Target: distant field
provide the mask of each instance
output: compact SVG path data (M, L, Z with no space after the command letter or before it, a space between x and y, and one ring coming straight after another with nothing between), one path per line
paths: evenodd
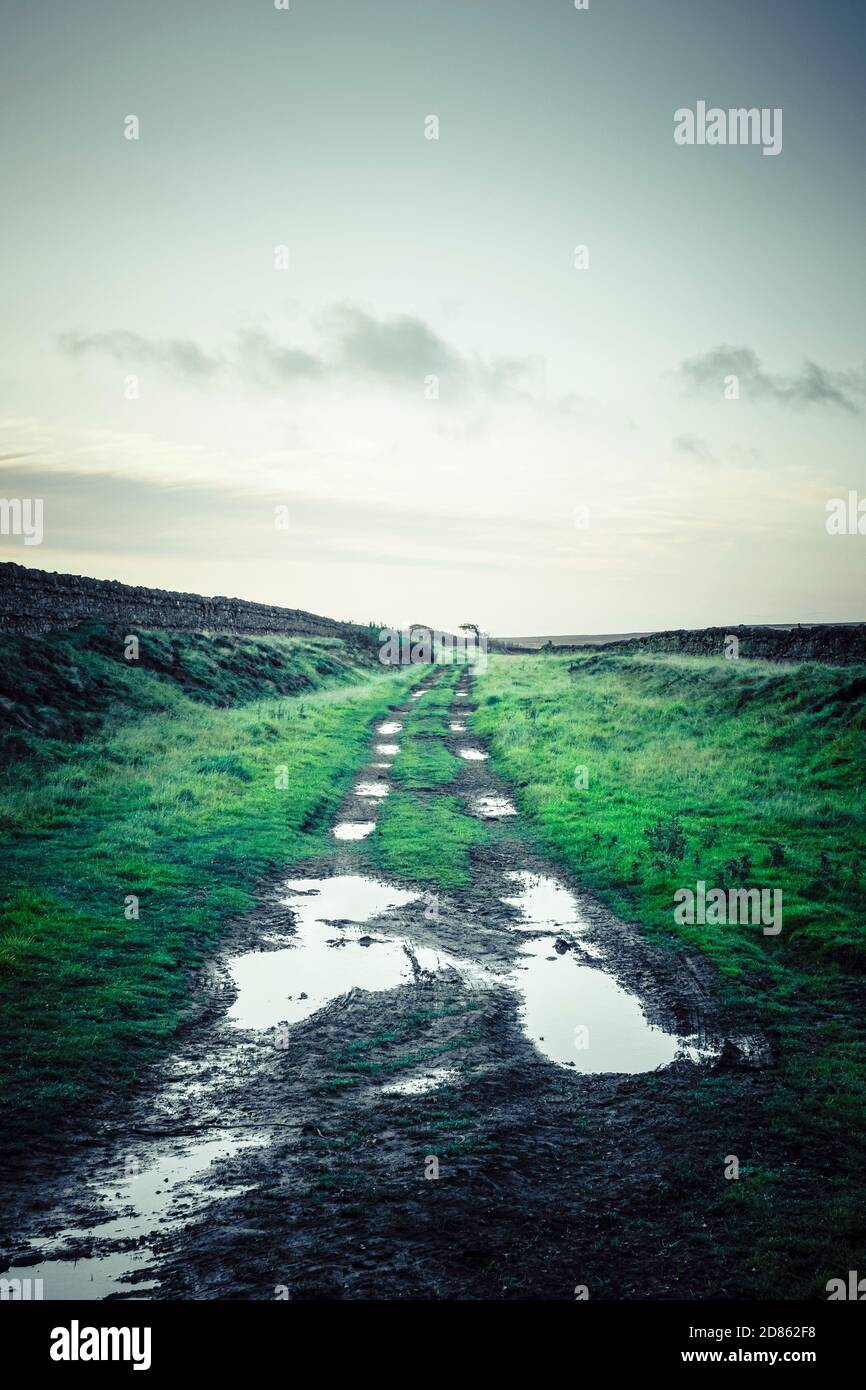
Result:
M588 634L513 636L504 636L493 639L496 643L521 647L531 650L537 650L549 643L556 646L598 645L616 641L625 641L650 635L646 632L631 632L615 634Z
M517 636L496 636L491 640L496 644L519 647L529 650L538 650L549 644L555 647L594 646L617 642L626 642L661 635L662 629L616 633L584 633ZM775 632L789 632L801 625L793 623L779 624L758 624L754 626L760 630ZM861 625L854 622L829 624L804 624L808 627L830 626L840 628L855 628ZM705 629L693 629L697 635ZM736 631L736 624L729 630Z
M810 661L833 665L866 665L866 622L732 625L728 627L654 630L642 633L541 635L490 639L490 650L516 654L533 651L546 653L592 647L626 653L645 652L694 655L714 658L720 656L788 662Z

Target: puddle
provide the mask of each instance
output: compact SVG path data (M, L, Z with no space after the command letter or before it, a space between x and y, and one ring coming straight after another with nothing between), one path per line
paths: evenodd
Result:
M370 835L375 828L376 821L366 821L364 822L341 822L335 825L332 832L336 839L344 841L351 841L363 839Z
M344 875L289 884L284 902L296 916L296 937L289 948L268 952L254 951L234 958L229 967L239 993L227 1016L238 1026L259 1031L297 1023L355 987L377 993L411 983L418 969L435 972L454 967L473 988L504 984L518 994L524 1033L546 1059L579 1072L643 1073L672 1062L688 1044L647 1021L639 1000L603 969L581 962L554 933L525 941L516 965L507 974L493 973L471 961L414 943L403 936L387 936L387 913L421 896L362 875ZM569 891L552 879L523 872L511 874L521 891L508 901L526 917L526 925L578 930L583 926L576 901ZM422 1076L398 1080L382 1088L391 1094L416 1094L444 1083L452 1070L439 1068Z
M112 1294L129 1294L134 1298L155 1288L157 1282L152 1280L130 1283L128 1277L144 1265L151 1256L149 1251L114 1252L108 1255L76 1259L48 1259L33 1265L15 1267L2 1273L3 1279L42 1280L42 1300L101 1300Z
M506 872L505 877L516 884L518 891L514 896L506 895L502 900L520 913L523 920L513 924L514 928L521 931L560 930L582 935L586 931L588 924L573 893L554 878L523 870ZM580 946L582 953L601 958L602 950L592 943L581 939Z
M698 1060L693 1043L669 1033L648 1021L639 1001L600 966L588 965L567 948L563 935L577 938L580 956L602 957L602 950L582 938L589 925L573 892L553 877L524 870L506 872L506 878L515 884L516 892L502 900L519 912L522 920L514 925L518 931L543 931L545 935L526 941L510 984L522 995L521 1017L526 1035L547 1059L582 1073L643 1073L668 1064L680 1055Z
M381 755L396 756L399 752L399 745L392 743L380 743L375 746L375 751Z
M424 690L417 690L411 694L411 699L418 699L422 697L427 692Z
M375 762L370 765L374 768L383 769L390 769L391 765L389 762L382 761L378 762Z
M356 795L367 798L381 798L386 797L389 793L389 787L387 783L380 781L374 781L370 782L361 782L357 784L354 790Z
M43 1280L43 1300L101 1300L113 1294L135 1298L157 1287L158 1280L130 1281L130 1277L153 1261L152 1241L155 1234L186 1224L195 1213L216 1200L243 1191L243 1184L216 1186L195 1181L206 1176L213 1163L266 1142L265 1132L240 1134L209 1131L206 1137L183 1140L136 1141L138 1152L130 1152L127 1161L132 1171L88 1189L106 1215L87 1229L69 1228L58 1233L47 1248L44 1241L31 1241L33 1250L49 1255L37 1264L12 1268L1 1277ZM101 1245L110 1241L116 1247L79 1258L71 1258L67 1251L86 1240ZM133 1249L116 1249L119 1243L142 1242Z
M458 691L454 693L456 699L464 699L468 698L468 692Z
M377 731L384 735L388 735L397 733L401 731L403 726L401 721L387 721L378 726Z
M234 958L229 966L239 993L227 1016L240 1027L260 1030L300 1021L354 987L380 992L412 980L415 972L403 938L381 938L362 929L369 922L418 898L421 894L389 886L364 875L341 875L330 878L287 884L288 894L282 901L294 914L297 930L291 947L271 952L254 951Z
M239 994L226 1016L239 1027L262 1030L299 1022L354 987L378 993L413 981L417 969L434 973L453 966L471 986L487 983L490 976L472 961L459 959L434 949L416 945L403 936L384 935L387 923L378 919L420 897L421 893L396 888L364 875L340 875L331 878L290 883L283 902L294 914L297 930L291 947L271 952L252 951L236 957L228 963Z
M439 1087L456 1081L460 1074L456 1068L442 1068L418 1077L412 1077L390 1083L381 1087L381 1094L408 1095L414 1095L427 1093Z
M569 950L560 955L555 948L555 936L526 941L513 981L522 996L522 1021L526 1035L542 1055L556 1063L583 1073L644 1073L672 1063L688 1043L648 1022L637 997L622 988L614 978L599 968L578 963Z
M504 796L489 794L475 796L472 805L472 809L475 814L483 818L496 819L516 815L517 811L510 799Z
M465 722L457 721L452 721L449 725L450 730L454 732L463 732L467 731L467 726Z
M482 750L471 748L463 748L458 750L458 755L465 760L474 761L485 760L490 756Z

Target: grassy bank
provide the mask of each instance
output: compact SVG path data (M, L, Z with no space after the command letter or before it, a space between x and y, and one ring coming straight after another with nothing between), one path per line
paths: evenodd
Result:
M0 768L4 854L0 946L0 1117L5 1133L19 1140L49 1131L67 1116L81 1123L97 1094L127 1086L170 1039L182 1018L189 976L233 915L253 905L253 885L262 874L327 849L326 828L356 769L366 761L370 724L411 684L407 673L390 674L337 643L225 638L210 652L205 638L142 633L142 660L131 668L80 641L34 643L29 680L26 646L16 644L17 757ZM64 667L60 700L49 706L44 671L65 659L79 662L71 674ZM263 679L268 689L300 689L305 693L236 705ZM66 708L64 694L70 681L88 696L87 706ZM175 676L151 659L171 641ZM97 731L80 738L82 718Z
M694 1209L723 1207L752 1242L756 1291L788 1297L811 1293L841 1269L862 1267L866 1250L866 1024L862 1008L866 951L863 905L866 870L866 815L861 790L866 742L866 670L691 658L588 655L575 661L557 657L494 658L476 687L480 704L471 726L490 740L495 767L514 783L518 801L541 845L657 942L694 947L714 959L733 1022L763 1029L774 1043L777 1065L744 1181L718 1183L715 1170L677 1175L695 1193ZM674 891L702 879L710 886L782 889L784 912L782 933L767 937L758 926L678 926L673 917ZM715 1134L723 1155L727 1105L736 1103L726 1077L694 1089L694 1123Z
M82 738L97 731L105 721L186 709L183 697L211 706L226 707L270 696L294 695L369 673L376 664L375 650L360 638L351 644L332 639L233 636L220 634L138 631L135 649L123 633L100 624L88 624L69 632L32 636L0 634L0 761L19 759L43 748L39 740Z

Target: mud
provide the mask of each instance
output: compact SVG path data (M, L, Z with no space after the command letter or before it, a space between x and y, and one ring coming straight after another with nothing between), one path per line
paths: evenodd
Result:
M41 1160L23 1203L4 1192L14 1222L3 1243L10 1274L43 1278L45 1298L572 1298L577 1284L602 1297L733 1297L735 1274L714 1260L712 1231L671 1222L671 1174L684 1160L722 1163L688 1118L690 1103L723 1067L742 1102L742 1145L765 1084L766 1044L725 1027L706 958L655 948L529 846L510 791L490 767L482 741L471 735L472 685L461 677L446 746L486 756L462 759L453 791L491 830L489 842L473 848L471 885L453 892L386 880L365 868L363 839L373 831L397 746L378 741L397 732L435 673L371 733L370 758L334 822L334 852L263 886L261 907L233 925L207 971L195 981L191 1024L134 1097L119 1101L98 1144L81 1145L58 1174Z

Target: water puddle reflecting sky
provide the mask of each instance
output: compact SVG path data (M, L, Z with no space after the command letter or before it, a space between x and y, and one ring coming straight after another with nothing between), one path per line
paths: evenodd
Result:
M345 821L335 825L332 832L336 839L344 841L353 841L366 838L375 830L376 821L354 822Z
M517 814L516 808L510 799L502 795L484 794L474 798L472 804L473 813L484 819L496 819L513 816Z
M518 931L544 933L524 942L512 983L521 996L521 1018L527 1036L541 1053L555 1063L583 1073L638 1073L652 1070L688 1053L688 1043L649 1022L637 997L621 986L611 974L578 958L569 947L569 939L576 939L581 956L602 957L604 953L584 936L589 925L573 892L553 877L522 870L508 872L505 877L515 885L515 893L502 899L520 914L515 926Z
M532 931L560 930L581 936L580 946L584 954L599 957L603 954L598 946L583 937L588 925L575 896L571 891L552 877L521 870L507 872L504 877L515 884L515 894L504 896L503 901L517 910L521 916L514 925L517 930Z
M389 787L386 782L378 781L369 781L356 783L355 794L364 798L385 798L389 793Z
M420 897L420 893L392 887L365 875L342 875L331 878L288 884L288 895L282 901L294 913L296 930L292 945L284 950L246 953L231 960L230 970L239 993L227 1017L241 1028L261 1030L299 1022L354 987L378 993L411 982L415 975L414 961L419 969L435 973L451 965L469 980L481 978L477 967L439 951L415 944L403 935L386 935L385 924L367 929L367 924Z
M89 1190L105 1212L105 1220L85 1229L69 1228L62 1231L47 1246L45 1241L30 1241L32 1248L49 1256L35 1265L21 1266L4 1272L3 1278L42 1279L44 1300L101 1300L113 1294L135 1298L157 1287L155 1279L130 1282L129 1276L146 1268L153 1258L152 1241L155 1234L179 1227L213 1201L243 1191L243 1185L219 1186L203 1181L212 1165L245 1149L264 1145L267 1139L263 1132L210 1132L186 1139L137 1140L120 1175ZM109 1248L81 1258L64 1258L64 1252L94 1238ZM143 1242L133 1249L118 1249L118 1245L135 1240Z
M681 1050L681 1040L648 1022L638 998L625 990L605 970L577 962L570 952L558 953L555 937L541 937L525 942L514 982L522 997L521 1017L526 1034L541 1054L560 1065L572 1067L583 1073L643 1073L671 1063Z

